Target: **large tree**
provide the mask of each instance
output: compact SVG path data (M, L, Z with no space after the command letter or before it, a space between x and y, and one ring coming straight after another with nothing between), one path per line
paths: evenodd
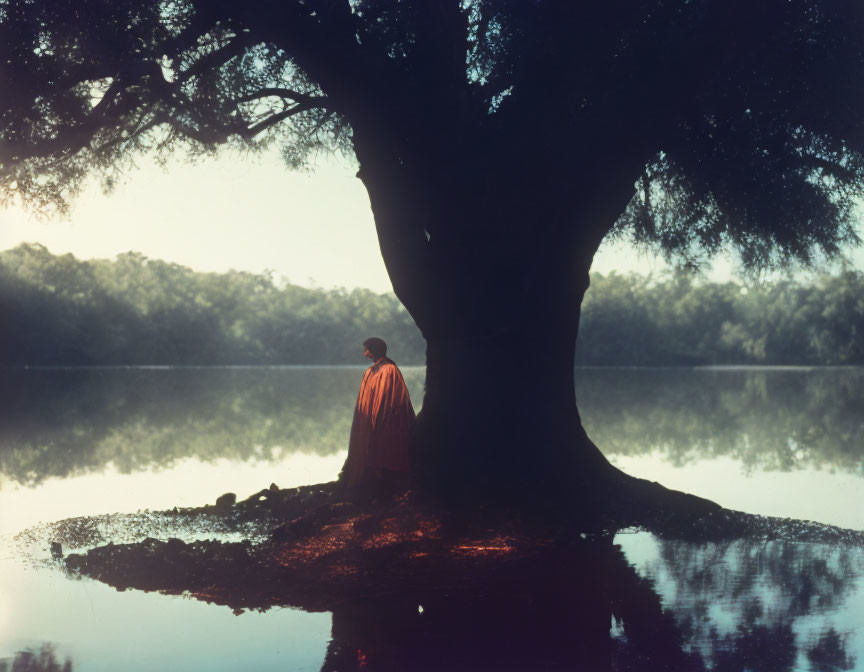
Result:
M321 150L353 154L370 198L382 254L395 291L427 340L427 384L414 444L417 489L454 503L501 502L557 507L568 501L583 512L662 493L611 468L582 429L574 392L574 348L593 255L609 235L629 235L687 263L697 263L719 249L732 247L750 269L834 256L856 238L852 222L855 190L864 184L864 77L864 11L856 0L619 0L593 3L552 0L0 0L0 162L4 194L46 209L65 204L89 173L100 170L108 184L139 152L210 152L224 146L258 149L276 143L292 167Z

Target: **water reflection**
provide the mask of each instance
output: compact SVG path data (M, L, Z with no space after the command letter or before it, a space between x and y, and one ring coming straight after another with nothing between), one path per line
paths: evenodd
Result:
M467 585L414 591L386 599L374 599L338 606L333 611L332 640L321 672L344 670L497 670L681 670L703 670L702 661L688 651L673 618L665 611L650 581L643 579L626 563L623 553L611 546L591 546L488 580ZM614 617L621 626L620 635L609 626Z
M852 635L838 632L837 617L861 590L864 557L860 548L780 541L740 539L715 543L694 544L671 540L659 540L656 557L641 564L640 571L656 585L690 650L714 670L779 669L849 670L854 668L855 656L846 650Z
M0 371L0 473L22 484L33 485L48 477L100 470L111 462L121 473L168 466L187 456L207 461L223 457L238 460L275 460L296 451L330 455L345 449L362 369L318 369L121 369ZM422 371L408 369L405 376L414 398L421 399Z
M852 559L848 551L790 544L757 552L758 543L738 542L726 545L719 560L716 547L664 541L663 560L646 576L639 575L617 549L567 558L540 573L477 586L460 593L424 592L397 598L344 605L334 609L332 639L322 671L374 669L379 670L607 670L611 671L694 670L737 671L744 670L852 670L856 659L848 650L851 635L839 633L831 623L851 592L860 587L844 569ZM855 553L860 576L861 557ZM718 601L728 608L717 610Z
M587 431L607 454L637 455L657 450L676 466L720 455L734 458L750 469L787 470L806 468L829 468L864 475L864 368L829 369L803 370L713 370L709 369L577 370L577 395Z
M631 671L674 670L849 670L855 666L854 636L841 628L860 594L864 561L861 547L743 539L704 543L660 538L641 533L581 543L568 549L462 563L455 572L451 563L436 571L412 571L408 553L369 573L369 567L339 575L340 588L333 589L333 572L304 573L292 578L291 571L244 546L197 545L195 551L163 547L160 562L154 562L153 539L142 543L141 548L112 547L81 571L122 589L162 590L225 605L238 612L288 605L333 612L332 633L322 670L554 670ZM390 577L386 583L369 578L384 571ZM180 561L188 552L191 564L188 568ZM315 576L330 577L316 584Z
M182 457L275 460L294 450L332 456L345 448L361 369L310 369L91 370L87 371L0 371L0 474L30 486L48 477L101 470L110 462L122 472L169 466ZM584 422L594 440L610 455L636 455L657 452L676 466L720 455L735 458L751 469L786 470L817 467L864 475L864 424L864 371L857 369L824 369L791 371L633 370L578 369L577 391ZM405 369L404 373L416 407L422 400L423 369Z

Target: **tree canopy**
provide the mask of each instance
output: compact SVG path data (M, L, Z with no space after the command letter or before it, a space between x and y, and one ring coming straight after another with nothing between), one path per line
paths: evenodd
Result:
M630 522L657 501L701 516L717 505L627 477L608 463L583 430L576 403L572 374L582 304L595 251L608 234L629 235L691 265L728 244L752 268L835 255L858 239L853 224L855 194L864 182L862 99L864 11L857 0L620 0L589 4L558 0L248 0L0 0L0 183L6 195L46 208L63 204L92 170L102 171L109 186L142 150L163 153L185 148L194 155L228 146L254 150L276 143L293 166L320 150L353 153L370 200L382 256L395 293L427 340L424 404L411 438L414 484L419 492L455 511L483 503L494 517L508 507L578 520L600 510ZM499 364L521 344L543 344L504 368Z
M62 206L91 171L101 172L109 187L141 151L162 154L181 148L195 155L228 146L254 150L276 143L290 165L299 166L318 151L354 153L363 171L388 184L389 208L396 210L424 184L434 187L420 199L423 216L403 217L381 248L420 246L434 235L457 242L468 222L447 215L458 205L482 200L488 219L469 223L477 229L506 230L501 214L514 203L507 193L527 194L537 219L523 225L544 228L558 216L591 248L612 230L694 264L726 244L735 247L746 265L756 266L837 254L843 244L857 241L852 221L855 191L864 181L862 95L864 10L855 0L621 0L589 4L551 0L443 0L429 3L392 0L160 0L1 0L0 11L0 182L6 202L18 198L42 209ZM372 187L372 209L385 207ZM579 203L596 191L596 202Z

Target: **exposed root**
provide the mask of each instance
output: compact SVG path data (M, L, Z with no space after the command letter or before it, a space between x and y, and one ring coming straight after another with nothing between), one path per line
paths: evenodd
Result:
M687 493L666 488L658 483L630 476L617 470L619 475L614 478L612 487L605 488L603 494L599 496L607 516L619 526L636 525L653 530L671 530L696 524L705 517L723 510L720 505L710 500Z

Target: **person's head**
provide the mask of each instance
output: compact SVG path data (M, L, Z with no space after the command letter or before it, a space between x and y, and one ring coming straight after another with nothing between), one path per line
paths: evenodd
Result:
M371 337L362 342L365 349L363 355L374 362L382 357L386 356L387 346L384 340L376 337Z

